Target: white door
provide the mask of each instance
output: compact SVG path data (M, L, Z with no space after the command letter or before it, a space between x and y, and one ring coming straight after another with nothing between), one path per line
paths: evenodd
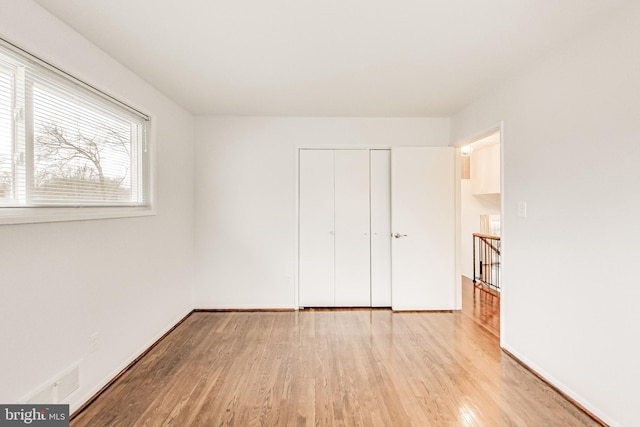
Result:
M393 148L391 154L391 172L392 246L392 309L397 310L455 310L455 224L454 149L450 147L421 147L419 148Z
M299 262L299 302L301 306L333 306L334 300L334 150L300 150L299 155Z
M370 210L369 187L369 150L335 150L335 306L350 307L371 305L370 292Z
M391 301L391 191L390 150L377 150L370 150L370 176L371 210L371 307L391 307Z

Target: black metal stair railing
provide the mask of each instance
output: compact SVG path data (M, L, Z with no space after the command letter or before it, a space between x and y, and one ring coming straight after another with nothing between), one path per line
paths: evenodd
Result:
M499 236L486 235L478 233L473 233L473 282L475 287L481 287L486 286L492 290L500 291L501 284L500 269L501 247L501 240Z

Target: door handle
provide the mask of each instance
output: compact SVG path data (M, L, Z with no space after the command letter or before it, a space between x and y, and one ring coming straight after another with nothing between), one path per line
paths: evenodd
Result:
M396 237L394 238L398 239L402 237L407 237L407 234L404 234L396 233L391 236Z

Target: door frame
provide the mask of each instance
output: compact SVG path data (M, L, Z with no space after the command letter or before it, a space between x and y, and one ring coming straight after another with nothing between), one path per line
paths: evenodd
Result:
M507 236L504 218L505 207L504 200L505 191L504 180L504 164L505 136L504 121L500 120L497 124L475 133L468 137L463 138L456 141L452 144L456 150L456 166L455 164L456 184L456 233L456 286L459 291L457 295L458 300L457 303L460 310L462 307L462 283L461 279L462 273L462 238L466 238L469 236L461 236L462 223L461 212L462 214L461 195L461 148L490 135L496 132L500 133L500 184L501 188L500 197L501 233L501 253L500 274L501 280L500 303L500 345L502 346L505 327L505 317L503 316L505 305L505 292L508 292L505 279L503 272L503 266L505 262L504 254L509 252L505 251L507 239L504 238Z

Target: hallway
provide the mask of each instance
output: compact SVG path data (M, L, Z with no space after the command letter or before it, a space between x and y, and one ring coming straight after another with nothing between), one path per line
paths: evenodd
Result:
M462 313L469 317L480 326L484 328L499 339L500 329L500 295L494 291L484 291L479 289L475 289L472 280L462 275Z

